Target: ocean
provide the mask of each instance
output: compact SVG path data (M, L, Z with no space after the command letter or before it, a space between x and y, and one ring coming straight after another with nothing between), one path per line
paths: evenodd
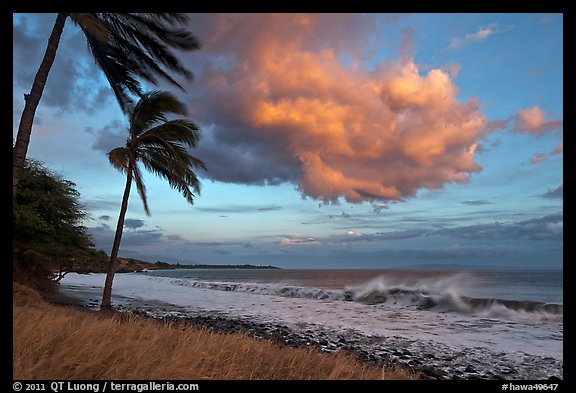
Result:
M433 365L445 378L532 379L563 378L563 272L559 270L477 270L388 269L374 270L352 269L345 270L247 269L181 269L117 274L114 281L113 302L127 309L144 309L153 316L179 316L208 315L268 326L282 326L296 332L322 338L325 350L334 350L354 342L360 351L369 352L373 358L381 356L407 363ZM96 308L105 276L101 274L82 275L69 274L61 282L63 293L85 299L87 304Z

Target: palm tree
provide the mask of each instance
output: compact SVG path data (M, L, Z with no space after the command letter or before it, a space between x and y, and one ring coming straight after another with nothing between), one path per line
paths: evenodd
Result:
M13 150L13 198L15 198L19 178L26 156L36 110L42 96L49 72L54 61L62 32L68 17L83 31L90 51L107 78L121 108L125 113L131 101L129 93L142 97L139 81L135 78L140 78L153 84L157 84L157 75L183 90L182 86L169 75L167 69L188 79L192 79L192 73L183 66L170 49L187 50L195 50L200 48L200 43L192 33L181 27L188 19L184 14L172 13L128 13L124 14L108 13L58 13L42 62L36 74L30 93L24 95L25 104L19 125L17 137Z
M194 172L195 168L207 169L202 161L190 155L186 147L196 147L199 137L199 128L193 123L184 119L168 120L166 115L170 113L186 115L186 106L171 93L163 91L153 91L143 95L129 115L129 135L125 146L113 149L108 154L109 162L127 177L112 250L102 298L101 310L108 311L112 310L111 301L112 284L117 265L117 260L132 181L134 181L143 203L145 212L149 215L146 192L138 162L142 163L146 169L167 180L170 186L180 191L189 203L193 204L194 192L199 193L200 184Z

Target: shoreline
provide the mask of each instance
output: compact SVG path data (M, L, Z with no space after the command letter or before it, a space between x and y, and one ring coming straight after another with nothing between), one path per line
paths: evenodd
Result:
M563 362L553 358L519 353L498 353L490 362L482 361L482 348L469 348L465 351L455 351L451 348L431 342L425 343L396 336L388 337L366 335L351 329L340 331L328 330L322 327L302 323L292 327L281 323L252 321L245 317L231 317L217 311L200 310L192 311L180 306L153 300L116 296L114 302L117 311L124 313L133 313L158 320L183 322L192 326L201 327L224 333L243 332L254 338L274 341L290 347L299 348L314 347L323 352L345 351L354 355L362 361L378 365L387 364L397 364L408 367L421 374L421 379L462 380L562 380ZM61 288L62 300L75 306L95 310L99 305L99 288L77 287L75 288ZM517 356L523 356L522 368L518 367Z

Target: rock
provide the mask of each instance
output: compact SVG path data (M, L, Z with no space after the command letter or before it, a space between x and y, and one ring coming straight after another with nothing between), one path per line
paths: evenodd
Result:
M442 372L435 368L431 366L424 366L419 369L421 373L421 375L425 375L429 377L429 379L438 379L443 377L443 376Z
M464 369L464 372L471 373L477 373L476 369L473 366L469 365Z

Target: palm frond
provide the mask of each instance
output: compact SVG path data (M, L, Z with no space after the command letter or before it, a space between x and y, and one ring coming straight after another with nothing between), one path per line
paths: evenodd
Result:
M129 161L128 156L126 148L122 147L118 147L110 151L107 155L110 163L118 170L123 173L127 172Z
M142 201L145 212L150 217L150 213L147 202L146 189L142 177L142 173L136 162L131 167L133 175L133 178L136 184L136 187Z
M138 79L142 79L153 84L158 84L157 76L161 78L184 91L184 89L167 71L173 72L187 79L192 79L193 75L181 62L171 49L194 50L201 48L198 40L188 29L171 26L186 22L187 18L184 14L123 13L103 13L81 14L72 14L74 22L81 28L96 62L103 70L123 111L126 112L131 100L130 95L142 96Z
M169 156L160 156L152 154L148 157L142 157L142 162L146 169L167 180L170 186L180 192L190 204L193 204L195 193L200 194L200 183L189 162L178 161Z
M191 121L184 119L167 120L166 115L170 113L186 113L186 106L170 93L163 91L153 91L142 95L143 96L130 112L130 137L125 147L116 148L109 153L110 162L117 168L125 172L131 171L132 176L136 184L138 192L142 200L146 214L150 215L146 194L146 190L138 162L141 162L146 169L160 177L166 179L171 187L181 192L189 203L193 203L195 195L200 193L200 183L194 170L201 169L206 170L206 166L203 161L190 154L190 149L198 144L200 133L199 127Z
M108 25L99 18L97 14L91 13L70 13L70 16L73 23L81 28L86 36L89 36L94 38L103 44L109 43L112 36L112 33L108 27Z
M167 122L167 114L174 114L187 115L187 109L183 102L177 99L172 93L164 91L152 91L143 95L142 99L136 104L130 116L130 131L133 136L137 136L148 127L160 122Z
M141 96L143 95L140 88L140 82L134 77L143 73L143 71L135 72L139 65L131 60L130 58L116 48L102 43L96 39L91 38L87 38L88 47L94 58L96 63L103 71L112 89L123 112L127 112L132 102L130 94Z
M194 123L190 121L182 119L177 119L175 120L171 120L149 129L141 134L139 143L144 145L157 143L161 141L178 142L192 147L196 147L200 138L200 131L198 126Z

